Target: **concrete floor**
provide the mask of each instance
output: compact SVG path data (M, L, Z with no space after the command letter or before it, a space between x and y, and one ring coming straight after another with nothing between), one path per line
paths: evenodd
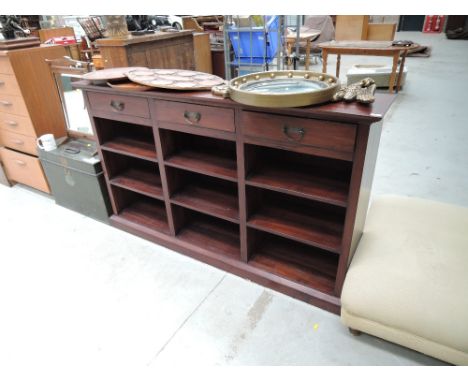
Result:
M0 187L0 307L0 379L4 373L13 373L20 381L22 376L50 376L72 371L85 377L102 375L119 376L155 375L160 366L203 365L442 365L442 362L368 335L352 337L337 316L191 259L58 206L47 196L23 186ZM468 41L449 41L442 35L426 35L419 33L401 33L397 37L432 45L432 58L408 58L408 83L397 99L385 121L376 171L373 194L392 193L419 196L468 206L468 131L465 117L468 56ZM342 60L342 74L353 63L379 62L383 59L345 56ZM330 60L329 72L333 70L334 61Z

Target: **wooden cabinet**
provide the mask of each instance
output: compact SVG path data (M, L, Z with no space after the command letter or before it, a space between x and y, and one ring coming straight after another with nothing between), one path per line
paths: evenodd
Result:
M395 97L388 94L377 94L375 103L369 106L341 103L311 107L283 109L264 109L246 106L213 96L208 92L146 92L132 93L78 83L78 87L84 89L98 142L113 207L112 225L236 274L336 313L340 307L340 294L347 267L362 232L367 208L381 128L381 119ZM100 104L109 104L113 100L122 100L126 114L103 108Z
M0 156L8 178L14 181L26 184L45 192L50 192L41 164L37 158L36 139L43 134L52 133L57 139L66 135L65 121L59 97L49 68L45 60L63 57L66 53L63 46L50 46L0 51L0 145L5 146L0 152Z
M191 31L182 31L178 32L156 32L153 34L138 36L129 35L121 38L110 38L100 39L96 41L98 47L102 56L104 68L135 66L140 66L152 68L163 68L195 70L195 65L193 35Z

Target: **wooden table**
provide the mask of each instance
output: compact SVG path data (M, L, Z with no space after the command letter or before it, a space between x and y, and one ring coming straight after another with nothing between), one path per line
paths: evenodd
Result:
M299 37L299 42L306 42L306 53L305 66L305 70L309 70L310 54L311 42L318 38L321 33L319 30L309 30L305 32L301 31ZM286 38L288 57L288 70L291 64L291 59L290 59L292 51L292 47L297 41L297 32L291 32L287 34Z
M412 47L402 47L392 46L392 41L333 41L319 44L319 47L322 48L322 55L323 65L322 72L327 73L327 62L328 54L337 54L336 73L336 77L339 77L340 69L341 55L359 55L382 56L388 56L393 57L393 64L389 84L389 92L393 93L399 57L402 56L397 81L396 92L398 92L400 88L407 51Z

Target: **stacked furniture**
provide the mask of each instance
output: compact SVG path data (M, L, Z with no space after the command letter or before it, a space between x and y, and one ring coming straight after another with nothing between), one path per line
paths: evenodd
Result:
M171 92L167 91L131 92L79 82L73 85L83 89L97 139L113 210L110 220L112 225L333 312L339 313L341 288L348 265L360 236L365 217L381 129L381 120L395 97L388 94L377 94L375 103L370 106L343 103L301 108L267 109L246 106L203 92Z
M43 134L52 133L57 138L66 136L66 127L60 100L55 88L55 84L48 66L45 60L62 57L66 54L63 46L50 46L8 50L0 50L0 147L0 156L7 176L10 180L33 187L45 192L51 193L42 168L37 156L36 139Z
M368 333L457 365L468 365L468 280L467 276L468 262L468 208L415 198L388 195L379 197L372 203L363 235L346 277L342 297L341 321L357 335L359 330Z

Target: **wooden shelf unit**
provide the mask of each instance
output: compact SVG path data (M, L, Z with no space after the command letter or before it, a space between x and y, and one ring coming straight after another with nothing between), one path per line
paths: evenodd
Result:
M378 94L374 105L335 104L293 109L265 109L248 107L213 96L208 92L161 92L155 91L134 93L89 85L83 82L74 85L83 89L96 134L114 212L110 224L195 258L336 313L340 310L340 294L347 267L361 234L365 218L381 129L381 119L393 100L394 96ZM281 133L289 124L303 130L302 137ZM122 111L106 111L106 104L126 103ZM187 121L183 116L188 113L198 117ZM132 120L132 104L137 106Z

